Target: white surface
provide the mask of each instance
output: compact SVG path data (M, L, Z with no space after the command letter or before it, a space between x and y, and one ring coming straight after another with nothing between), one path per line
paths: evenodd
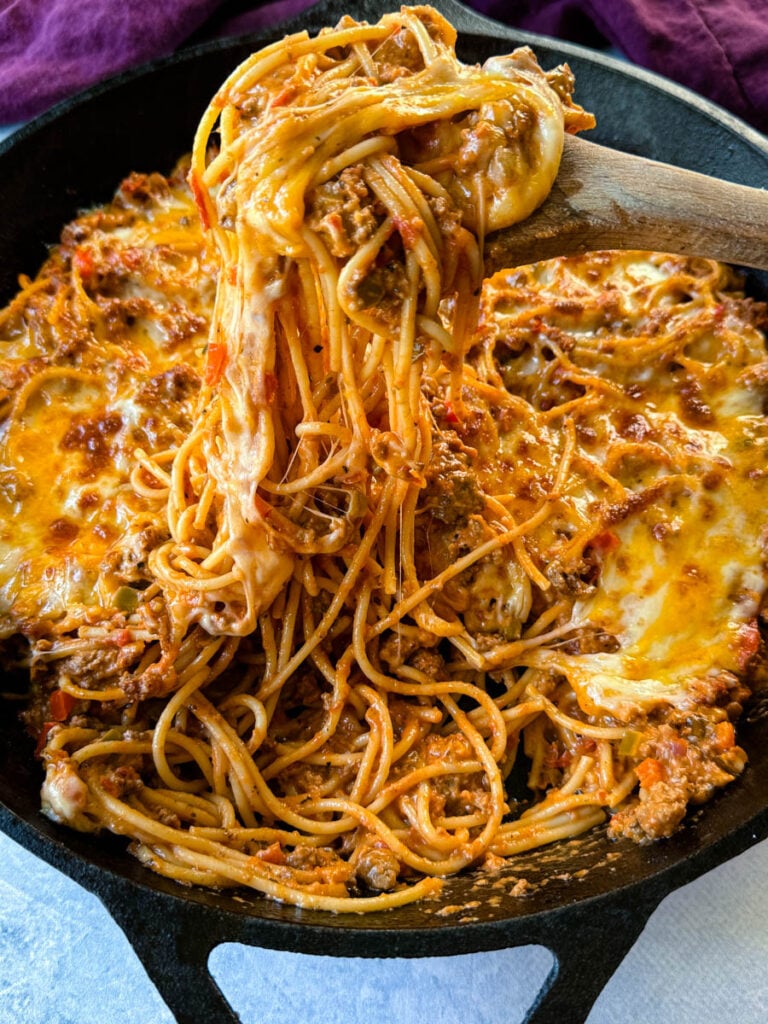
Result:
M19 127L22 125L6 125L4 126L0 125L0 141L1 141L8 136L14 132Z
M244 1024L418 1024L518 1024L548 972L552 954L538 946L455 957L414 960L345 960L280 952L229 944L217 947L211 957L212 972ZM669 896L653 915L647 927L602 994L588 1019L589 1024L764 1024L768 1017L768 840ZM124 937L96 898L0 833L0 1024L173 1024L173 1020Z

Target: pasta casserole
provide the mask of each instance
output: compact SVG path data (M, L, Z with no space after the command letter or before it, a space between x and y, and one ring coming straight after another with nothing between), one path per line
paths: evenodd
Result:
M525 218L545 198L557 174L564 134L591 127L566 66L545 73L527 48L472 67L457 61L453 28L431 8L416 6L367 24L348 18L313 38L299 32L252 55L220 88L202 119L191 154L169 175L133 173L109 202L74 219L42 268L0 314L0 503L0 632L5 660L30 673L31 696L24 715L45 768L43 811L73 829L118 832L147 867L186 884L245 887L300 907L355 912L396 906L438 892L444 878L468 868L496 870L512 856L608 822L608 834L643 842L671 835L687 811L738 776L746 761L733 729L761 664L766 531L765 309L744 296L736 273L713 262L657 253L593 252L483 275L486 237Z

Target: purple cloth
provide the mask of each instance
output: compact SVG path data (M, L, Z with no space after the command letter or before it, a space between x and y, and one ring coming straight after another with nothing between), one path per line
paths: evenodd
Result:
M526 8L516 23L533 31L574 41L585 41L585 26L591 22L607 40L635 63L683 84L734 113L763 132L768 132L768 0L518 0L517 9ZM499 20L509 5L503 0L481 0L476 6Z
M170 53L208 18L217 5L215 0L78 0L0 0L0 123L12 123L36 115L58 100L125 68Z
M231 35L271 26L309 6L309 0L280 0L262 5L226 0L51 0L0 0L0 123L11 123L31 117L65 96L132 65L171 53L193 37L197 42L208 35ZM768 132L768 0L492 0L474 0L473 6L493 18L528 30L578 42L608 41L636 63L674 79L727 108L763 132Z

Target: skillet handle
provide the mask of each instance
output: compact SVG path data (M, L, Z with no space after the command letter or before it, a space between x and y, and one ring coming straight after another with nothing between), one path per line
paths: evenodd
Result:
M212 915L202 915L205 926L201 927L200 907L195 903L187 905L184 900L166 898L143 888L140 900L130 887L120 885L98 894L126 936L158 991L179 1024L240 1024L240 1019L228 1003L209 971L208 960L211 950L230 936L219 930Z
M218 929L215 915L203 914L201 925L200 906L142 889L140 901L130 887L119 886L99 895L128 939L158 991L179 1024L240 1024L240 1020L215 982L208 968L209 955L216 946L232 937L226 929ZM550 949L556 959L543 988L522 1024L584 1024L601 992L639 936L665 892L627 893L620 890L606 902L573 905L548 915L524 937L527 942L537 942ZM141 906L141 916L137 916L136 906Z
M547 920L538 939L554 954L555 962L542 990L526 1016L522 1024L584 1024L594 1004L613 974L632 947L665 893L656 891L649 894L632 892L628 894L619 890L608 902L593 906L589 903L564 908Z

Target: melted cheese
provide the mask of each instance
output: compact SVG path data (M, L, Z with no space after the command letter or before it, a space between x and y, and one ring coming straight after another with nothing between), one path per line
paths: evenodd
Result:
M552 428L542 440L562 452L565 417L556 417L557 403L574 400L574 392L594 389L595 402L570 407L577 437L576 456L556 514L538 531L539 552L562 574L575 568L569 553L574 529L589 529L589 518L608 529L594 538L599 574L597 584L574 602L570 621L574 631L611 639L616 649L573 654L555 650L542 652L538 663L567 676L585 713L628 719L639 709L689 702L693 690L725 673L742 674L756 642L755 620L766 584L765 516L768 439L761 382L766 366L765 339L752 323L752 309L720 291L732 283L715 265L646 254L595 254L498 275L487 288L487 328L495 344L512 348L505 384L548 412ZM502 448L514 452L519 433L513 430L503 438ZM610 491L600 476L601 469L613 478ZM518 464L511 479L521 479Z
M745 668L745 631L756 617L765 582L760 508L740 505L732 488L724 485L716 498L695 493L675 503L672 531L660 542L644 516L617 531L620 546L603 564L600 587L593 597L575 605L573 623L613 634L621 644L615 653L596 653L570 658L565 669L586 711L608 711L622 718L628 717L638 702L648 705L660 702L679 703L686 700L691 684L724 671L739 673Z
M0 431L0 634L8 635L42 620L78 619L113 611L117 588L136 579L134 550L141 531L158 529L156 506L138 496L129 482L136 448L151 453L179 443L189 426L195 403L214 290L213 270L203 245L194 205L179 174L168 182L156 175L129 178L111 205L84 215L66 229L61 244L35 279L5 311L0 322L0 392L5 416Z
M548 581L547 600L568 599L573 634L611 639L608 648L573 652L555 646L537 651L530 663L568 677L584 714L629 719L638 710L690 701L693 688L724 673L741 673L752 649L754 621L765 589L764 518L768 432L761 405L766 342L750 320L751 307L730 296L733 280L713 264L652 255L612 253L560 260L497 275L485 285L480 345L491 350L505 392L529 404L528 418L513 402L508 416L478 398L477 472L485 493L498 495L518 523L535 513L554 486L569 430L574 430L575 454L548 515L525 539L528 553ZM165 528L155 505L136 493L129 479L137 448L152 453L180 443L192 420L215 286L189 198L181 183L155 184L141 202L124 189L113 206L84 216L72 227L39 276L5 313L2 371L6 416L0 437L0 627L4 636L64 622L68 629L113 613L119 586L143 579L143 558ZM508 573L491 564L477 574L475 603L483 612L482 628L508 635L509 606L520 624L531 611L530 591L520 605L520 568L513 562ZM267 549L245 552L255 586L271 565ZM586 547L574 541L597 523ZM584 583L585 566L598 578Z

